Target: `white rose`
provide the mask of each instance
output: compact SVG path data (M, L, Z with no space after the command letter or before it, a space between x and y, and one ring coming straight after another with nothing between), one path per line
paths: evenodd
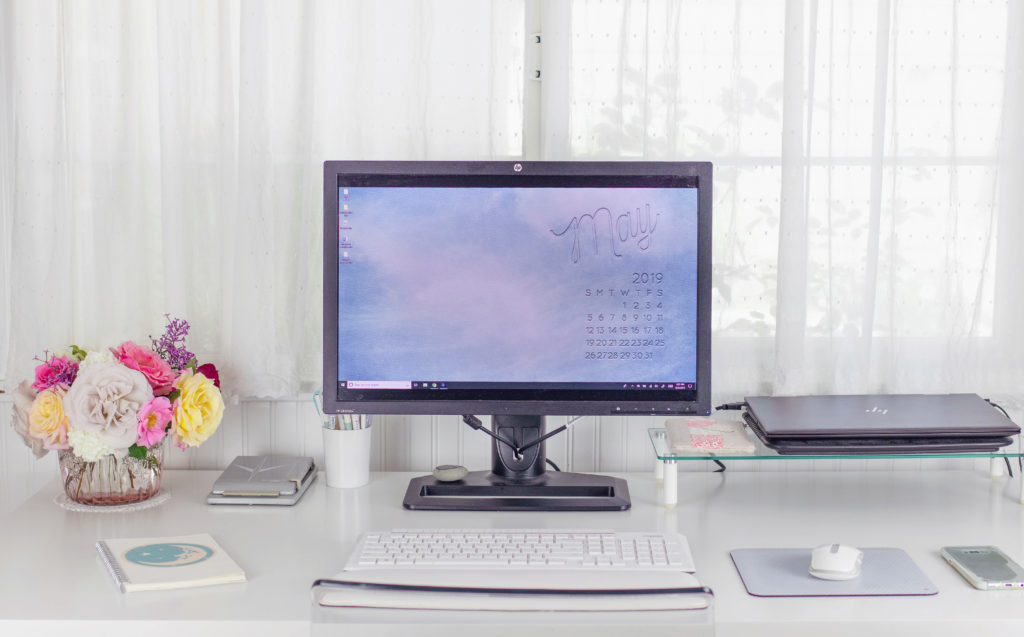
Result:
M99 363L80 371L75 381L64 398L64 410L72 429L79 429L97 434L103 444L116 450L126 449L136 442L138 437L138 421L137 413L142 406L153 398L152 388L142 373L117 363Z

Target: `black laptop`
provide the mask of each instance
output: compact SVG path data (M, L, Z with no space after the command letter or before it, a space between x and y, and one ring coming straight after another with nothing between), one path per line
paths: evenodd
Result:
M744 419L766 446L786 454L849 453L919 453L992 452L1012 442L1010 437L1021 433L1019 427L989 403L975 394L944 394L940 395L894 394L890 395L862 395L747 397Z

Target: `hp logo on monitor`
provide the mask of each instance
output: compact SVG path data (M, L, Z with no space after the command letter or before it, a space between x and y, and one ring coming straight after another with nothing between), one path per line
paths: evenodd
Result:
M514 163L513 168L514 172L520 172L524 169L521 163Z

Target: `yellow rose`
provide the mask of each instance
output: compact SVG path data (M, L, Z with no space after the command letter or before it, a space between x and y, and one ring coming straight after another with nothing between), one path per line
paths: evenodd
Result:
M46 449L68 449L67 436L69 423L63 408L64 391L53 387L38 394L33 402L28 415L28 434L32 437L41 441Z
M198 446L207 440L216 430L220 424L225 406L220 393L212 380L200 373L195 373L188 369L174 382L174 387L180 390L181 394L174 406L174 432L178 441L188 446Z

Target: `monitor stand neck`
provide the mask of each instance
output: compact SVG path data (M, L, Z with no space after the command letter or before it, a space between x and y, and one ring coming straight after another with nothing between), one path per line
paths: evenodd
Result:
M462 479L454 482L442 482L430 475L411 479L403 504L405 508L417 510L566 511L626 510L631 506L626 480L607 476L546 470L546 442L537 440L544 437L544 416L496 415L492 418L493 432L505 440L492 439L492 470L471 472ZM506 441L514 443L516 447L509 446ZM522 454L516 448L524 448Z
M492 473L497 479L515 482L527 482L536 480L546 473L546 443L542 441L529 447L519 454L502 440L495 438L492 442ZM492 431L500 437L513 442L521 448L541 438L544 432L544 416L496 415L492 417Z

